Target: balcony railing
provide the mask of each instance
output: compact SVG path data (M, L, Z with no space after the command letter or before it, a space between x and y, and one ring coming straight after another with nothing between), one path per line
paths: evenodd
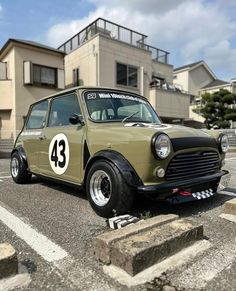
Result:
M91 38L98 33L108 37L128 44L151 52L153 61L161 62L162 63L168 64L168 57L169 53L165 51L146 44L146 40L147 36L125 27L104 19L103 18L99 18L91 23L81 31L77 34L61 45L58 49L64 51L65 53L69 53L76 49Z

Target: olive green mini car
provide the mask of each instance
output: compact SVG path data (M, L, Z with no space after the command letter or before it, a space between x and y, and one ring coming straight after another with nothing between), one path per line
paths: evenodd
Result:
M124 213L131 208L135 196L143 193L155 199L167 199L174 203L192 200L197 200L209 197L227 185L229 178L228 172L221 170L228 147L228 140L226 135L213 131L207 131L171 125L163 124L147 99L138 95L125 91L105 88L83 87L78 87L62 91L41 100L31 105L24 127L17 138L11 156L11 173L13 180L17 183L29 183L32 174L71 184L82 186L86 191L90 204L97 214L106 217Z

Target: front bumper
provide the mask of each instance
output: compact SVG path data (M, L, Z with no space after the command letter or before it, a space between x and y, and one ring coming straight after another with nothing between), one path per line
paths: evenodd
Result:
M138 187L138 193L145 194L153 198L158 199L164 199L178 196L178 192L185 193L187 192L192 193L198 191L209 189L212 189L214 193L216 192L218 185L220 181L221 177L229 173L229 172L225 170L221 170L214 174L206 176L195 178L187 179L176 181L164 183L157 185L146 186L144 185ZM185 196L185 200L189 200L186 195L182 195Z

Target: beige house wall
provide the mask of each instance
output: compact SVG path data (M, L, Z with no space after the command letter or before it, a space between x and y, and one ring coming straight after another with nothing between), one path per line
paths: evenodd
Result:
M11 80L1 80L0 83L1 92L0 93L0 110L12 110L13 106L13 81Z
M7 62L7 80L0 80L0 107L1 129L1 138L3 138L3 132L4 134L4 138L16 137L19 132L22 128L24 120L23 117L26 116L30 105L37 100L55 92L57 89L53 88L37 87L33 85L24 85L24 71L23 67L24 61L30 61L35 64L62 69L64 69L64 60L63 55L41 49L19 44L20 45L14 45L2 60L2 62Z
M174 75L177 77L173 79L173 83L176 85L178 85L182 88L180 89L186 92L189 92L189 86L188 73L189 75L188 71L181 71L183 72L175 73L174 71Z
M215 92L217 92L221 89L223 89L227 90L232 93L236 93L236 85L230 84L225 84L227 85L213 87L211 88L202 89L200 92L200 95L203 95L205 93L211 93L211 94Z
M130 45L110 38L100 34L97 34L77 49L69 54L65 56L65 85L68 87L73 85L73 69L79 68L80 80L80 85L98 86L111 87L128 90L143 95L149 99L149 84L152 79L152 74L160 74L165 76L167 82L171 83L173 78L173 66L152 61L151 53L146 50L131 46ZM138 67L138 88L123 86L116 84L116 65L118 62Z
M37 87L33 85L25 85L23 80L24 76L24 72L23 67L24 61L31 61L32 63L55 68L64 69L64 62L62 56L52 53L47 53L43 51L36 49L31 49L19 47L14 47L15 55L15 66L16 70L15 72L16 76L15 83L15 112L16 122L15 135L20 131L23 125L23 117L26 116L29 108L29 105L38 100L57 91L53 88Z
M11 130L11 119L12 117L11 110L0 110L0 139L8 139L13 138L13 132Z
M157 111L160 117L169 117L173 118L188 119L189 117L189 113L190 99L189 95L176 92L169 91L156 88L151 88L150 91L150 101L155 110Z
M79 68L80 80L80 85L87 85L94 86L99 85L99 79L98 81L99 71L98 73L99 65L99 60L98 56L99 48L99 37L95 36L77 49L65 56L65 84L67 88L73 86L73 69Z
M214 80L213 78L205 68L203 65L200 66L190 71L189 72L189 93L195 96L199 96L200 89L208 84Z
M197 105L191 105L189 108L189 118L194 120L200 122L204 123L205 119L206 118L204 118L200 115L194 112L193 110L197 108Z
M15 58L15 54L14 50L12 50L0 61L8 63L7 64L7 80L1 80L0 83L0 117L1 121L0 128L1 133L0 134L0 138L5 139L11 138L14 137L15 119L15 83L15 64L14 66Z

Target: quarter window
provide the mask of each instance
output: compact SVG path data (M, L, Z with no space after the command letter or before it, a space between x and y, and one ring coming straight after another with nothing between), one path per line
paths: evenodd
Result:
M73 114L77 114L81 116L81 112L77 97L77 96L73 94L71 95L67 95L62 97L58 97L53 100L52 99L48 126L51 127L71 125L69 121L69 119Z
M30 115L27 122L26 128L29 129L40 129L44 127L46 121L46 117L48 109L48 101L46 100L44 101L43 101L34 105L33 106L31 110Z
M137 89L138 79L138 75L137 71L138 71L137 67L132 66L124 64L118 63L117 64L117 84L119 85L123 85L127 86L136 87Z
M56 70L57 69L48 67L37 65L34 64L33 67L33 84L38 85L52 87L56 87Z

